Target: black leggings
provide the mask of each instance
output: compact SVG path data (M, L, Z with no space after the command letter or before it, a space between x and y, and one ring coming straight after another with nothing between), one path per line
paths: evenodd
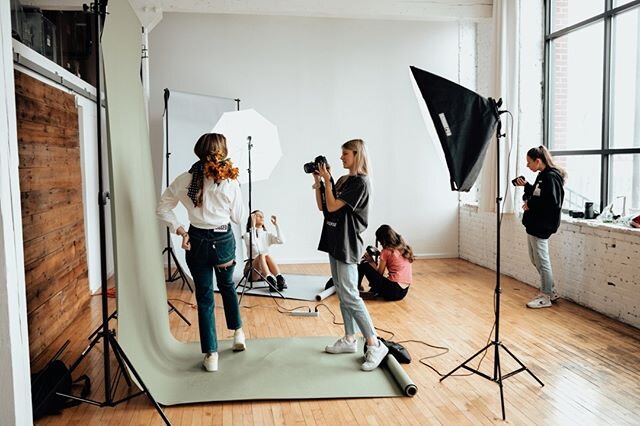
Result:
M371 292L382 297L383 298L388 301L395 301L403 299L406 295L408 291L408 287L403 289L397 282L390 280L382 275L372 266L366 262L358 264L358 286L360 286L364 277L366 276L370 286Z

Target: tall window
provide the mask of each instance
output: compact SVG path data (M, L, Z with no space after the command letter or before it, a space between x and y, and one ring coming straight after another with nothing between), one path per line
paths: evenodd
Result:
M640 210L640 0L547 0L545 30L545 142L561 165L567 169L569 176L566 186L565 209L582 210L586 201L592 201L601 208L611 202L626 206L627 212Z

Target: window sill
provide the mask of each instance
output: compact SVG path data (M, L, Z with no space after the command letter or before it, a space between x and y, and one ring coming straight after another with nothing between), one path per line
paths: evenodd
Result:
M613 232L624 234L629 236L632 238L640 238L640 228L634 228L625 224L619 223L609 223L601 222L596 219L573 218L565 214L562 214L561 220L563 224L571 225L582 229L580 231L591 230L595 231L597 230ZM460 207L469 209L474 213L479 213L479 208L478 203L470 202L461 202ZM522 216L522 212L513 213L518 220L521 220Z
M593 229L598 229L617 232L640 237L640 228L636 228L620 223L609 223L601 222L596 219L589 219L573 218L563 214L561 219L563 223L570 224L577 226L590 228Z

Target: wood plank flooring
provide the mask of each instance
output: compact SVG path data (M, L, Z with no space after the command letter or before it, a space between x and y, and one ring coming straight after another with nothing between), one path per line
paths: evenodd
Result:
M546 385L542 388L525 372L506 379L504 388L507 424L616 424L640 424L640 331L562 299L552 309L530 310L524 304L536 294L536 290L511 278L502 277L500 339ZM414 361L404 368L420 389L414 398L246 402L198 404L165 407L165 412L174 425L350 425L501 424L499 386L478 376L451 377L440 383L438 374L417 360L439 354L442 350L415 343L406 343ZM494 320L493 305L494 272L458 259L437 260L418 260L414 265L414 282L406 299L399 302L367 301L375 326L395 333L394 340L420 340L431 345L448 347L450 352L425 361L443 374L449 371L487 344ZM242 312L247 338L322 335L341 335L343 327L333 324L331 314L322 306L319 318L293 317L278 313L272 299L246 296ZM64 411L62 415L43 418L37 425L161 425L162 421L148 401L141 396L113 408L99 408L85 404ZM100 321L99 297L93 297L85 312L52 347L60 347L66 338L73 340L62 359L72 362L87 344L86 338ZM179 339L194 340L198 339L196 311L189 304L196 300L187 288L169 283L169 297L189 302L171 301L194 323L190 328L174 313L170 315L172 330ZM87 356L77 373L86 371L93 378L94 398L101 399L103 394L102 349L100 345ZM287 265L282 268L289 273L328 274L328 265ZM504 374L517 368L517 364L505 353L500 352ZM217 307L216 316L220 338L227 338L231 333L219 327L224 324L223 310ZM481 370L492 375L493 350L482 359ZM333 296L324 302L340 319L337 297ZM316 303L284 300L283 305L289 308ZM34 361L35 368L45 361L41 358ZM124 383L117 394L126 395ZM218 294L215 303L222 305ZM477 366L479 358L469 365Z

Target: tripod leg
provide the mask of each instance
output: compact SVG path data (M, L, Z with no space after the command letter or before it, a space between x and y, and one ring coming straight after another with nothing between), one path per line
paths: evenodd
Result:
M169 313L172 313L170 312L175 311L178 316L186 323L190 326L191 326L191 324L181 312L169 301L167 301L167 302L170 307Z
M266 276L261 272L253 267L253 264L249 269L249 274L253 274L254 271L256 274L262 278L262 279L267 285L269 289L274 291L278 293L281 298L285 299L285 298L282 293L278 290L276 286L275 286L267 280Z
M189 289L193 294L193 290L194 291L189 282L189 281L186 276L183 269L178 260L173 250L168 251L174 262L176 267L176 271L174 275L174 276L171 277L172 282L173 281L177 279L178 275L183 282L183 287L185 283ZM176 278L173 277L176 276Z
M537 376L533 374L530 369L523 364L509 349L503 345L499 345L521 366L522 369L528 373L543 387L544 383L539 380Z
M442 377L439 381L441 382L450 376L454 373L461 368L467 368L465 365L471 361L494 344L491 342L477 352L465 361L459 365L454 369Z
M155 399L151 394L141 378L135 369L115 338L112 334L109 334L108 337L115 352L119 352L122 358L146 394L149 400L150 400L165 423L167 425L171 425L171 423L158 403Z
M170 258L168 255L168 265L166 275L166 281L171 281L171 269ZM165 250L164 248L161 255L163 255L170 250L170 247L166 247Z
M114 355L119 366L120 370L124 376L125 380L126 381L129 388L130 388L132 383L130 378L129 373L118 351L114 351ZM114 385L114 392L115 394L115 389L116 387Z
M502 417L503 422L506 418L504 402L504 395L502 375L500 361L499 348L500 344L498 342L495 346L494 372L494 380L498 383L500 392L501 409Z
M242 291L238 302L239 306L242 302L242 299L245 293L246 289L246 284L248 280L248 273L250 273L250 269L248 269L243 275L243 277L241 278L236 286L236 291L237 293L237 288L241 286L242 285ZM244 280L244 284L241 283L243 283Z

